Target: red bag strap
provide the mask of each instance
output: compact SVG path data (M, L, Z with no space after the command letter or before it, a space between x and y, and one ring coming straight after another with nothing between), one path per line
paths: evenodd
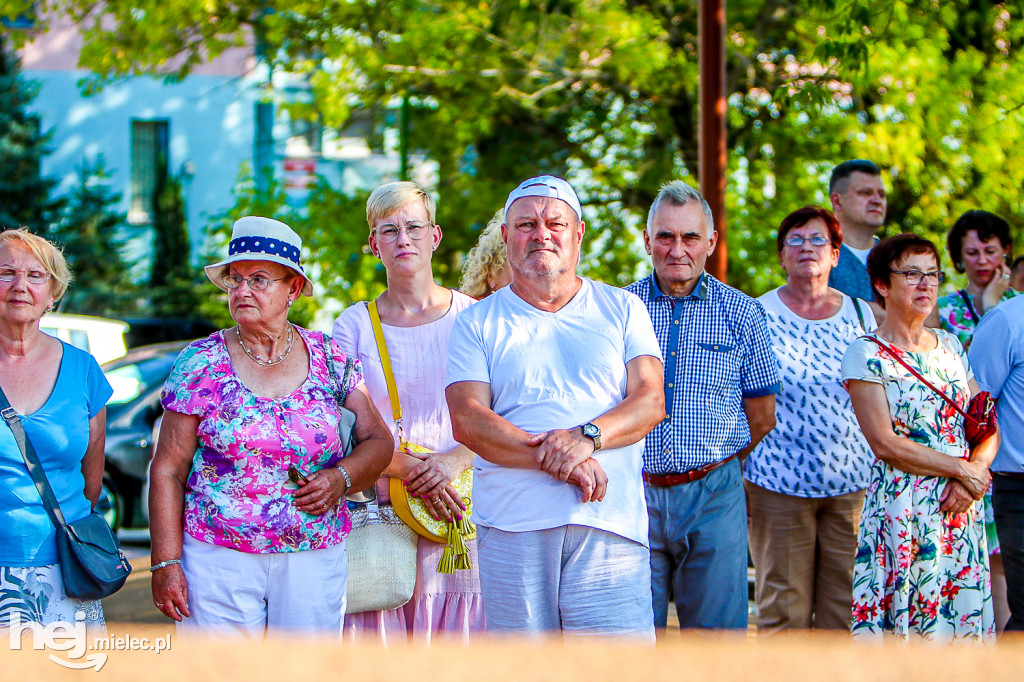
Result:
M873 335L869 335L865 337L874 342L914 376L943 399L961 415L966 419L971 420L972 418L942 391L940 390L925 378L907 363L890 347Z

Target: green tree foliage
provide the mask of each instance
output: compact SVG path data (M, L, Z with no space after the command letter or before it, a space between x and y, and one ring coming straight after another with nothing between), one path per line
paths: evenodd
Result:
M17 56L10 50L10 41L5 33L0 33L0 229L14 228L23 226L38 234L44 235L48 233L51 221L60 207L60 202L50 198L56 181L41 175L41 161L46 152L50 135L42 131L39 116L30 112L29 108L36 95L36 86L23 79Z
M149 295L150 303L148 311L153 317L192 318L199 306L200 299L196 287L206 278L190 264L191 247L187 229L187 223L181 179L175 176L169 176L163 181L154 201L155 205L153 227L154 236Z
M438 163L439 222L446 231L436 268L445 283L456 283L459 258L512 187L525 176L548 171L568 176L581 192L590 228L583 269L609 282L625 283L634 277L643 258L638 227L661 182L678 177L697 183L698 58L697 4L690 0L450 0L354 0L329 4L311 0L242 0L232 3L194 3L187 0L54 0L51 4L74 14L87 33L83 61L102 80L136 72L182 77L203 57L216 55L257 26L278 68L309 75L318 114L328 126L342 127L353 107L385 112L406 96L414 104L410 146ZM825 185L830 167L847 158L871 158L884 167L892 192L888 231L913 230L938 238L964 209L983 206L1015 220L1023 211L1024 166L1012 159L1024 136L1024 97L1021 90L1024 15L1021 0L731 0L727 5L728 238L731 282L755 294L781 281L773 243L775 227L786 213L807 203L827 204ZM351 260L352 249L323 262L352 289L373 281L374 268ZM355 205L325 193L317 210L345 212ZM311 244L348 243L349 235L306 235Z
M54 242L61 246L74 278L61 303L61 312L104 316L137 314L137 289L129 275L130 265L123 256L125 242L121 235L123 216L115 210L121 196L111 190L104 160L100 158L93 162L87 162L78 169L78 182L69 194L60 219L55 225L51 235Z

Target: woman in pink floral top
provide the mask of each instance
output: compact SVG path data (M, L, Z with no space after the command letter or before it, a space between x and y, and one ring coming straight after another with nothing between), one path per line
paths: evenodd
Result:
M843 359L842 376L866 440L877 458L872 468L861 519L853 577L852 631L855 636L880 636L886 633L903 638L988 640L995 637L986 540L982 515L976 501L982 498L991 478L988 468L1000 442L996 435L969 451L962 416L906 368L911 367L964 409L972 395L979 390L959 340L947 332L925 328L924 321L935 305L938 284L944 279L933 243L906 233L879 242L868 257L868 269L878 302L887 310L885 320L875 332L852 342Z
M288 226L268 218L247 217L235 222L228 259L206 268L209 278L228 292L229 307L237 326L190 344L178 357L161 398L166 410L151 474L150 497L154 604L166 615L191 628L260 634L269 629L340 633L347 571L344 540L351 526L344 502L346 494L371 486L391 460L391 436L365 391L359 365L323 334L298 328L287 321L288 309L299 296L312 294L312 285L298 263L301 241ZM352 430L358 442L347 457L345 450ZM355 414L355 426L344 416L348 410Z

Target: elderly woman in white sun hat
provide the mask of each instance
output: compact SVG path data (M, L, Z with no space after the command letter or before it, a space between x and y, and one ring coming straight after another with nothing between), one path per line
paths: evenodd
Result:
M313 286L300 265L301 238L284 223L252 215L234 223L228 258L205 268L210 280L228 292L229 311L237 325L191 344L182 351L165 386L162 402L166 410L151 475L152 594L157 609L189 628L253 635L272 630L340 633L347 573L344 539L351 527L344 496L372 485L392 459L392 437L364 389L360 365L327 336L291 325L286 316L297 297L312 294ZM349 431L340 421L339 403L356 414L354 449L342 460Z

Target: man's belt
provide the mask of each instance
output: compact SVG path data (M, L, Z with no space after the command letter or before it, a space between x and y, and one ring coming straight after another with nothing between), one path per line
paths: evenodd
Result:
M647 483L653 486L666 488L697 481L705 477L711 472L723 466L735 458L738 453L734 454L723 460L716 462L681 473L675 474L655 474L643 473L643 480Z

